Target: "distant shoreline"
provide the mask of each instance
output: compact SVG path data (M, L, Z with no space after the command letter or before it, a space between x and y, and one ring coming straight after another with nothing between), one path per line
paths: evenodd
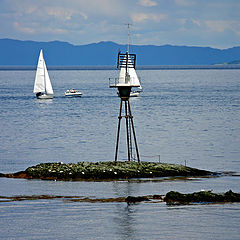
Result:
M136 70L191 70L191 69L195 70L200 69L198 70L205 69L240 69L240 64L220 64L218 65L175 65L145 66L138 66L137 65ZM116 66L48 66L49 71L50 70L117 70ZM0 71L19 71L24 70L24 71L28 70L31 71L36 70L36 66L2 66L4 65L0 66Z

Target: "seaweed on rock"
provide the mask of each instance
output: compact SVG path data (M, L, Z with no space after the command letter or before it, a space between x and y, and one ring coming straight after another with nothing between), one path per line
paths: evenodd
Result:
M225 193L220 194L214 193L210 191L203 191L186 194L178 193L180 192L171 191L167 193L164 199L165 202L169 204L180 204L199 203L216 203L235 202L240 202L240 195L239 193L235 193L230 190Z
M9 177L34 179L57 180L95 180L118 179L141 178L166 177L173 176L205 176L213 174L212 172L175 164L144 162L139 163L131 161L119 162L109 162L87 162L69 163L67 164L62 162L48 163L42 163L35 166L32 166L23 171L11 174L2 174L0 177Z

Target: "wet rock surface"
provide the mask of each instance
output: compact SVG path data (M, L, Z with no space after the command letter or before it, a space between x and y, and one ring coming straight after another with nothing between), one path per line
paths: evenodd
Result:
M75 196L71 196L49 195L28 195L6 196L0 196L0 202L28 201L43 200L52 200L57 199L61 200L66 203L71 202L80 202L99 203L120 202L124 202L128 204L128 205L133 204L138 204L142 202L149 203L161 203L166 202L167 205L192 204L206 204L227 203L240 202L240 193L235 193L230 190L225 193L214 193L207 191L202 191L193 193L185 194L173 191L169 192L165 195L157 195L135 196L122 197L102 198L91 197Z
M164 199L165 202L169 204L180 204L199 203L216 203L235 202L240 202L240 195L239 193L235 193L230 190L225 193L217 194L218 193L213 193L210 191L203 191L186 194L178 193L180 192L171 191L167 193Z
M119 179L142 178L167 177L174 176L207 176L215 174L209 171L193 168L181 165L173 164L162 163L144 162L139 163L131 161L127 161L125 162L86 162L70 163L66 164L61 162L57 163L42 163L28 168L24 171L14 173L10 174L0 174L0 177L19 178L35 179L54 180L110 180Z
M135 203L145 201L150 201L149 197L147 196L140 196L136 197L132 196L128 196L125 200L126 202L130 204L131 203Z

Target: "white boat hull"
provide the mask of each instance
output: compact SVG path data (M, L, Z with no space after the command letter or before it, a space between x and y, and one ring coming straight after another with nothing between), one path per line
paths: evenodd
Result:
M54 95L52 94L44 94L37 96L37 99L53 99Z
M81 97L82 95L83 94L79 91L75 89L70 89L68 90L63 94L67 97Z
M65 96L68 97L81 97L82 95L82 93L65 93Z
M130 92L130 97L138 97L140 93L141 92Z

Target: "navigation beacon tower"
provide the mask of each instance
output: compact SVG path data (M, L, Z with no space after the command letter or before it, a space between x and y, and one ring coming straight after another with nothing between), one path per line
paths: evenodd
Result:
M136 62L136 54L129 54L129 46L128 44L128 51L125 53L118 52L117 68L120 68L119 78L109 78L109 88L118 88L118 94L121 100L120 105L120 110L118 118L119 120L118 122L117 137L115 155L115 162L118 158L118 152L120 133L121 121L124 116L126 123L126 130L127 144L128 160L129 161L133 159L132 136L133 135L136 153L137 157L137 160L140 164L140 160L135 131L131 109L129 100L132 87L139 87L141 86L135 70ZM125 115L122 114L123 103L125 106ZM128 31L129 29L129 23L128 25Z
M119 51L118 55L118 59L117 66L120 70L119 78L115 78L112 84L110 78L110 85L109 83L110 88L118 88L118 94L121 100L120 103L120 110L118 118L119 120L118 122L117 137L115 155L115 162L118 158L118 152L120 132L121 122L123 116L126 120L126 130L128 158L128 162L133 159L132 146L132 135L133 135L135 146L136 153L138 162L140 163L140 160L135 131L131 109L129 100L132 87L139 87L140 85L138 78L134 77L136 74L135 70L136 60L136 54L129 54L128 51L126 53L122 53ZM122 115L122 112L123 102L125 106L125 115Z

